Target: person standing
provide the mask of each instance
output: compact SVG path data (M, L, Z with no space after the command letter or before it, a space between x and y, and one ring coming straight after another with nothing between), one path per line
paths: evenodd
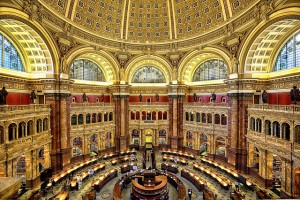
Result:
M191 200L192 196L192 189L190 187L188 190L188 195L190 200Z

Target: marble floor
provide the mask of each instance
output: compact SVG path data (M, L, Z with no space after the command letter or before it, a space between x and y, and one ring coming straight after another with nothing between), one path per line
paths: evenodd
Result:
M199 174L202 178L206 180L207 186L215 195L217 200L230 200L230 190L226 190L221 187L218 183L208 176L197 171L194 171L192 167L192 161L190 161L188 166L183 166L186 168L187 168L195 173ZM115 184L122 175L118 166L112 166L110 161L105 161L106 165L106 169L94 174L95 177L103 173L108 169L115 168L119 170L118 176L105 185L97 195L96 200L113 200L112 192ZM69 191L70 200L81 200L87 191L88 192L91 188L91 184L92 178L83 181L83 187L78 191ZM186 188L186 189L191 188L193 192L192 200L203 200L202 192L201 194L190 182L185 179L180 177L180 173L176 175L181 178ZM241 186L241 191L245 196L247 200L253 200L257 198L255 192ZM176 189L172 185L168 185L170 200L176 199L177 193ZM63 180L58 184L54 188L53 193L55 194L62 190L62 185L67 180ZM156 151L156 156L157 168L160 168L162 160L161 153ZM216 171L223 176L229 179L234 183L235 181L234 179L223 172L212 167L207 165L209 167ZM124 194L124 199L129 199L130 191L130 186L128 188L122 191L122 197ZM141 169L142 167L142 153L138 152L137 154L138 164L138 168ZM20 197L21 200L25 200L29 197L32 190L30 190ZM54 195L49 193L41 199L49 199ZM274 195L274 198L280 198L270 190L267 191L273 195ZM180 164L179 166L179 171L183 168ZM149 162L147 162L148 167ZM206 165L205 163L201 164Z

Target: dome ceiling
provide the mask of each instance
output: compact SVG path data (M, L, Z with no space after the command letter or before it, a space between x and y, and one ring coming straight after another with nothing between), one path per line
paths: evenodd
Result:
M211 30L216 29L242 14L260 0L165 0L38 0L54 13L64 18L76 26L88 32L94 33L100 37L116 41L135 43L161 43L179 41L190 39L206 33Z

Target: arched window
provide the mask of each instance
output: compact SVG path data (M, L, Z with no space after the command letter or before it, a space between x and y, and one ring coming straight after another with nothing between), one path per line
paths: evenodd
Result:
M98 113L98 122L102 122L102 113Z
M202 118L201 116L202 122L202 123L206 123L206 114L204 113L202 113Z
M42 120L40 119L39 118L36 122L36 133L38 133L42 132Z
M200 113L197 112L196 115L196 121L199 122L200 122L201 118L200 115L201 117Z
M211 60L206 61L203 63L201 63L195 71L193 75L192 81L194 82L198 81L213 80L222 79L226 79L227 77L227 67L223 60L213 59Z
M187 112L185 113L186 117L186 121L189 121L189 112Z
M19 122L18 131L18 138L21 138L26 135L25 134L26 123L25 122L21 122L20 124Z
M145 66L137 70L134 74L132 78L132 83L166 83L166 79L162 71L159 69L153 66Z
M214 124L220 124L220 115L219 114L215 114L214 120Z
M33 121L32 120L28 122L27 125L27 136L34 134L33 133Z
M83 124L83 116L84 115L80 114L78 116L78 123L79 125Z
M295 137L294 135L295 141L296 143L300 144L300 125L296 125L298 126L295 126Z
M270 135L271 135L271 122L268 120L266 120L265 123L265 134Z
M227 116L224 114L222 114L221 117L221 125L227 125Z
M98 81L105 82L105 76L102 70L99 65L92 61L87 59L79 59L77 60L76 60L72 63L70 71L70 75L71 79L75 79L91 81Z
M72 97L72 103L76 103L76 97Z
M190 114L190 121L194 121L194 113L192 111Z
M48 118L44 118L43 121L43 131L47 131L48 129Z
M256 131L261 133L262 129L262 123L261 119L256 119Z
M86 124L92 123L91 122L91 115L90 114L86 114Z
M0 67L5 67L3 68L10 69L20 71L24 71L24 69L20 56L18 52L14 46L5 36L0 33Z
M283 139L290 140L290 125L286 123L283 123L282 126L282 135Z
M255 120L252 116L250 119L250 130L255 131Z
M111 111L109 114L109 121L113 121L113 113Z
M209 113L207 115L207 123L212 123L212 115L213 114Z
M163 113L163 120L167 120L168 114L166 111Z
M291 39L287 42L281 50L276 60L276 63L274 67L274 71L278 71L288 69L295 67L300 66L300 32L296 33L298 34L293 35Z
M273 121L273 135L279 138L280 138L280 127L279 122L275 121L274 123Z
M4 144L5 140L5 138L4 127L0 126L0 144Z
M14 124L10 124L8 127L8 137L9 141L11 141L17 138L16 133L17 135L17 125L13 123Z
M97 117L96 113L93 113L92 116L92 123L96 123L97 119Z

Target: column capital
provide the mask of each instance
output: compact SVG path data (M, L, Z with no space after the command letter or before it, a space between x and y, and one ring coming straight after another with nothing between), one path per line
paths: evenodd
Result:
M188 87L186 85L182 85L172 84L168 86L168 96L174 98L185 96L188 91Z

